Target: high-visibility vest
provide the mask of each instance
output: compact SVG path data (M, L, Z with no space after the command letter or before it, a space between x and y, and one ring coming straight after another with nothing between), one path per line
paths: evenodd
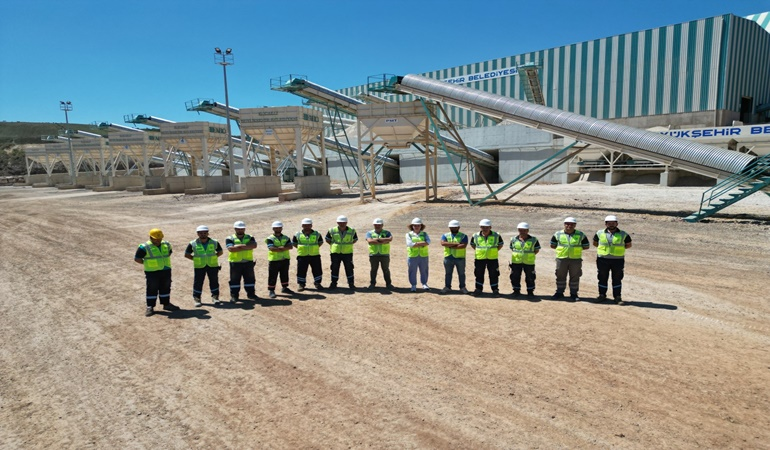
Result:
M462 248L460 249L456 248L444 247L444 257L448 257L450 256L456 258L461 259L465 258L466 254L466 248ZM450 243L460 243L467 236L461 232L459 232L455 235L450 234L452 233L447 233L443 235L446 241Z
M386 243L369 244L369 255L389 255L390 243ZM371 238L375 239L382 238L386 238L390 237L390 232L383 229L379 234L375 230L371 230L370 233Z
M319 243L322 242L322 236L317 231L313 230L309 235L307 235L301 231L296 233L295 237L297 241L297 256L319 256Z
M286 235L282 235L279 237L272 235L265 239L265 242L268 246L268 257L268 261L278 261L283 260L290 259L290 251L288 250L282 251L280 252L270 251L269 246L271 243L275 246L280 247L284 247L288 246L290 242L290 238Z
M228 261L234 263L246 261L247 262L253 262L253 249L247 249L238 251L230 252L228 256ZM231 239L234 245L249 244L253 238L253 237L245 233L243 239L238 238L237 235L233 235L227 238Z
M518 236L513 236L510 243L510 248L512 251L511 262L515 264L519 264L534 265L536 260L535 245L538 239L530 235L523 243Z
M473 238L475 246L475 260L490 260L498 258L498 247L501 242L501 237L497 232L491 231L488 237L484 237L480 232L474 234Z
M597 231L597 234L599 240L599 244L597 248L597 255L600 257L605 256L624 257L625 251L625 242L627 235L626 231L619 230L615 233L610 233L605 229Z
M344 232L340 232L339 227L335 227L328 230L331 238L331 253L340 254L353 254L353 237L355 233L355 229L348 227Z
M415 257L425 257L429 256L429 251L428 246L416 247L408 247L408 257L412 258ZM427 234L423 231L416 234L411 231L406 235L411 237L411 241L414 243L427 242Z
M557 242L556 255L556 259L581 259L583 250L582 243L585 236L583 232L576 230L571 236L562 231L555 233L554 236Z
M170 243L162 240L160 246L156 246L152 241L147 241L146 243L138 245L146 251L143 261L144 271L149 272L161 271L167 268L170 269L171 265L170 255L171 247Z
M199 238L190 242L193 252L193 258L194 268L213 267L218 267L217 242L215 239L209 238L206 244L203 244Z

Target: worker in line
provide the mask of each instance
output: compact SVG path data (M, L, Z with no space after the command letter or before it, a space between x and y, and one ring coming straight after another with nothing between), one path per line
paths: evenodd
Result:
M536 275L535 268L536 255L540 252L541 247L537 238L529 234L530 225L526 222L522 222L517 225L518 235L512 237L510 243L509 247L512 251L510 269L510 279L513 289L512 296L517 297L521 294L521 274L524 273L527 295L532 298L534 295Z
M170 302L171 276L171 259L172 249L171 244L163 239L164 235L160 229L154 228L149 231L149 240L138 246L134 259L136 263L143 265L146 279L146 307L145 316L152 316L159 297L163 310L176 311L181 309Z
M471 239L470 244L475 251L475 288L473 295L478 296L483 292L483 288L485 275L485 271L489 273L490 285L493 295L499 295L499 268L498 253L504 244L502 237L496 232L492 230L492 222L488 219L482 219L479 223L480 231L474 234Z
M211 295L215 306L220 304L219 295L219 285L218 274L221 269L217 258L223 254L222 248L219 242L209 237L209 227L202 225L197 227L196 231L198 238L190 242L185 251L185 258L192 260L194 264L194 273L193 296L196 307L202 306L201 296L205 278L208 277Z
M358 240L356 230L348 226L348 220L346 216L339 216L336 221L338 226L329 229L325 237L325 241L330 244L331 268L331 279L330 289L336 289L338 283L340 271L340 265L344 265L348 285L350 289L355 289L353 255L354 245Z
M456 269L458 275L459 287L463 294L468 294L469 292L466 288L466 276L465 272L466 262L466 251L469 241L468 236L460 231L460 222L456 220L451 220L448 224L450 232L442 235L440 244L444 249L444 257L443 262L445 270L445 282L441 293L446 293L451 290L453 271Z
M608 283L611 272L613 298L614 302L621 305L626 303L622 300L622 280L624 276L624 257L626 249L633 247L630 235L625 231L618 229L618 219L614 214L605 217L605 229L597 231L593 238L593 246L597 248L597 257L598 287L599 293L598 300L603 301L607 299Z
M245 233L246 227L244 221L236 221L233 226L235 233L226 238L226 248L229 252L228 257L230 273L229 285L230 289L230 302L233 303L239 300L239 294L241 286L241 279L243 279L243 287L249 300L257 300L258 298L255 292L255 276L254 272L255 262L253 256L253 251L257 246L257 241L250 235Z
M370 283L367 289L373 289L376 285L376 280L378 268L381 267L385 283L387 289L394 289L391 280L391 275L389 267L390 257L390 244L393 238L391 232L383 229L384 225L384 221L380 218L373 219L373 230L367 231L366 238L369 248L370 276Z
M290 237L282 234L283 224L280 220L272 223L273 233L265 239L268 252L268 284L269 298L276 298L275 288L279 274L282 288L280 292L288 294L295 294L288 286L289 282L290 251L293 247Z
M313 221L309 218L304 218L301 222L301 230L295 234L292 239L293 245L297 250L297 275L298 291L301 292L305 290L306 286L306 278L309 266L312 271L314 287L318 290L323 290L322 277L323 273L321 259L319 249L325 243L320 233L313 229Z
M569 283L570 295L568 301L575 302L580 300L578 295L580 278L582 275L582 252L590 247L590 243L584 233L576 229L576 219L573 217L567 217L564 221L564 229L555 233L550 240L550 247L556 250L556 291L552 297L553 300L564 298L564 292L567 286L567 277L569 274Z
M417 286L417 271L420 271L420 281L423 290L427 291L431 288L427 285L429 274L429 252L428 247L431 242L428 234L424 231L426 227L420 218L414 218L409 227L409 232L405 235L408 252L407 256L408 274L408 278L411 286L410 290L415 293Z

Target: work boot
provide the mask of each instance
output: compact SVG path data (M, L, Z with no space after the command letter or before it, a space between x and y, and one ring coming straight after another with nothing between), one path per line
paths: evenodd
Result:
M493 289L492 292L493 295L498 296L499 294L499 290L497 289Z
M337 289L337 284L336 282L332 282L329 287L329 289Z
M390 283L389 283L385 285L388 290L391 290L395 289L394 285Z
M603 301L607 300L607 298L606 294L604 294L600 293L597 297L598 302L599 301Z
M288 287L283 287L281 290L282 293L289 294L294 294L294 291L292 290Z
M305 291L305 285L303 284L299 284L298 287L297 292L301 292Z
M552 300L558 300L564 298L563 292L556 291L551 297Z
M429 292L430 288L427 284L423 284L422 289Z
M530 297L534 297L534 290L528 290L527 292L527 296Z
M576 302L580 301L580 299L577 292L572 292L570 295L569 301L572 302Z
M477 289L473 291L472 295L475 297L481 296L483 291L478 289Z
M349 289L351 290L355 290L356 288L355 284L351 284L353 283L349 284Z
M247 299L252 300L257 300L260 298L254 293L248 293L247 295Z
M216 306L220 305L219 295L217 293L216 295L212 295L213 303Z
M173 303L166 303L162 305L162 309L166 311L176 311L180 310L180 307L177 306L172 304Z
M513 298L519 297L521 293L520 289L514 289L512 293L512 297L515 297Z
M442 288L440 292L441 294L445 294L449 292L450 290L450 288L449 287L445 287L443 288Z
M614 298L614 302L619 305L625 305L626 303L627 302L623 301L621 296L619 295L615 297Z
M199 296L195 296L193 297L195 304L196 307L200 307L202 306L202 302L200 297Z
M230 298L230 303L234 303L238 301L239 300L238 295L231 295Z
M462 289L461 287L461 292L466 295L469 294L469 290L468 292L467 288L463 287Z
M148 317L154 315L154 308L149 306L147 308L146 306L145 316Z
M315 285L314 285L317 291L318 290L323 290L324 288L322 284L320 283L315 283Z
M276 295L274 290L269 290L269 294L268 297L272 299L276 298Z
M368 290L372 290L374 289L376 285L374 283L370 284L367 288Z

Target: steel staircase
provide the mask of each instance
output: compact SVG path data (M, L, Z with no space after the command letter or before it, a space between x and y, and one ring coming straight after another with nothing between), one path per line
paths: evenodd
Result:
M766 155L759 158L748 166L744 171L733 175L718 183L703 193L699 211L683 219L691 223L700 221L760 190L770 186L770 155ZM766 195L770 195L766 190Z

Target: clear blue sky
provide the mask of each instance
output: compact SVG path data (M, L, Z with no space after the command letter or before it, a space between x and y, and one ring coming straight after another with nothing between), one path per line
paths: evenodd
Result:
M72 100L71 123L106 122L123 124L124 114L148 114L176 121L208 121L224 123L224 118L185 111L185 101L208 97L224 103L222 67L214 63L213 47L232 47L236 64L227 68L231 105L242 108L302 104L298 96L270 90L270 79L291 74L306 74L310 80L334 89L366 83L368 75L419 73L729 13L744 16L770 10L770 0L658 0L636 1L553 0L546 2L523 2L511 0L457 1L391 0L387 1L259 0L157 0L153 1L77 0L4 0L0 2L0 121L64 122L64 114L59 109L59 100Z

